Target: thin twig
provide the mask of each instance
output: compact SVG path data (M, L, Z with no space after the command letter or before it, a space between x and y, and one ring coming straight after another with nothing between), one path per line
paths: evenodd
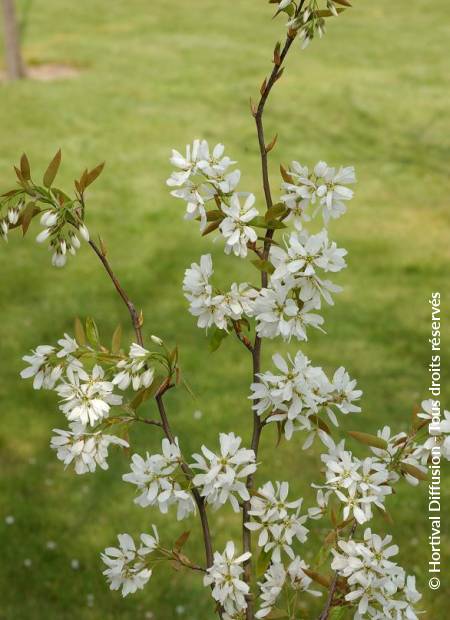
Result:
M329 616L333 602L334 596L337 588L338 580L338 573L339 572L335 571L329 590L326 602L324 608L319 616L318 620L327 620ZM353 538L357 525L356 519L349 534L349 541Z
M94 241L90 240L89 244L92 248L102 263L114 285L118 293L127 307L128 309L133 326L138 344L142 346L143 344L143 339L139 315L133 303L128 296L115 275L108 260L104 254Z

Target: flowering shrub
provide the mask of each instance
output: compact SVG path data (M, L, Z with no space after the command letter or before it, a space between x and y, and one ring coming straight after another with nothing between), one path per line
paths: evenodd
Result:
M61 268L85 241L97 256L127 308L135 333L135 341L123 348L118 327L108 345L100 339L96 322L76 320L74 337L66 334L54 345L40 345L26 357L22 377L33 380L33 388L55 391L68 428L55 430L50 444L58 459L81 475L108 468L109 448L129 448L127 427L143 423L162 433L160 454L133 454L124 481L136 487L135 504L183 519L194 513L199 516L205 551L205 563L196 564L182 552L189 532L164 546L155 527L152 533L140 533L139 542L128 533L118 534L118 547L109 547L101 554L109 587L125 596L143 588L163 561L200 573L213 598L215 613L224 620L252 620L256 618L298 618L300 603L322 597L321 618L364 618L417 619L416 605L420 598L414 578L391 559L399 552L388 535L383 538L368 527L375 511L385 512L395 485L404 480L413 486L426 477L430 454L436 450L450 459L450 413L436 431L437 401L424 401L408 432L394 433L386 426L375 435L354 431L347 439L361 443L367 452L361 459L353 454L339 434L341 416L360 414L362 392L343 366L328 374L298 350L294 357L275 353L271 369L262 366L262 345L265 338L305 342L312 328L323 331L322 303L332 305L341 288L328 278L345 268L346 251L329 239L328 224L345 214L356 178L353 166L335 168L320 160L311 168L296 161L281 169L279 199L274 199L268 171L268 157L277 140L266 141L263 120L267 99L283 72L286 56L297 38L303 47L325 31L325 22L349 6L348 0L328 0L321 9L318 0L275 1L277 14L288 15L286 40L274 46L272 71L261 85L259 102L251 104L261 158L263 201L240 189L241 174L221 143L211 148L205 140L194 140L183 155L174 149L170 160L174 170L167 181L173 196L186 204L185 219L198 221L203 236L216 232L223 241L224 253L252 263L257 279L220 288L212 284L214 270L210 253L186 269L182 288L198 327L207 331L212 351L218 349L223 339L231 335L250 357L252 372L248 395L252 437L249 446L233 433L220 433L217 446L201 446L199 453L187 457L165 406L165 393L184 385L178 351L155 336L144 339L143 318L125 292L111 266L103 240L94 241L86 225L86 190L102 172L103 164L82 173L71 196L54 185L62 154L57 152L39 184L33 180L27 155L23 155L16 171L19 186L1 195L0 232L5 241L14 228L26 233L37 216L42 227L35 240L50 245L53 266ZM260 436L267 425L276 425L280 439L299 441L305 451L316 441L322 449L323 473L310 483L316 492L315 505L305 507L303 498L291 497L288 481L257 481ZM215 548L209 524L214 512L227 507L242 515L242 549L231 539L223 551ZM312 533L318 538L317 520L328 529L318 560L312 566L305 563L305 548ZM158 420L147 417L143 407L151 398L157 404ZM320 228L316 233L304 228L310 222Z

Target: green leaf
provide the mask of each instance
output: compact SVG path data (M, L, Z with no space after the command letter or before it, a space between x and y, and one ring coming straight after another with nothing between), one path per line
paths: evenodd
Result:
M291 616L289 616L287 611L276 608L272 608L271 612L265 617L269 620L276 620L287 619Z
M100 345L99 334L97 326L95 322L92 318L88 317L86 320L86 334L88 342L95 348L96 348Z
M111 349L112 353L117 353L120 351L122 336L122 328L120 324L116 327L112 337Z
M285 224L276 220L272 220L268 221L262 216L258 216L254 218L249 222L250 226L254 227L268 229L266 228L281 229L287 228Z
M286 215L284 214L288 211L284 204L280 203L274 204L271 208L266 211L264 218L267 222L274 220L281 216Z
M271 553L266 551L262 550L257 559L256 566L256 577L261 577L266 571L271 561Z
M207 221L212 222L210 221L215 221L219 220L220 222L225 217L223 212L218 209L216 210L212 210L207 212L206 215Z
M228 336L228 332L224 330L214 327L210 334L208 338L209 342L209 347L211 352L215 352L221 345L223 340Z
M271 274L275 271L274 267L270 261L259 259L254 259L250 261L259 271L266 272L270 274Z
M77 317L76 316L74 323L74 330L75 338L77 342L80 346L84 346L86 343L86 338L84 329L81 320Z
M349 612L349 607L334 607L330 610L329 617L328 615L329 620L343 620L347 615L348 610Z
M61 150L59 149L50 163L43 177L43 183L46 188L50 188L57 174L61 161Z
M145 402L155 395L160 387L164 379L160 376L157 376L149 387L141 389L135 396L128 404L129 407L135 411Z
M359 432L353 431L349 431L348 434L353 438L363 444L382 449L386 449L388 445L386 441L379 437L366 433Z

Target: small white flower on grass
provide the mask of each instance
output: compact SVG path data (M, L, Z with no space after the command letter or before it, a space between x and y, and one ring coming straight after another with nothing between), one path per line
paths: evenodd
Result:
M244 582L242 578L244 570L242 564L251 557L251 553L247 552L235 558L235 547L233 542L229 541L226 546L224 553L214 552L214 558L213 565L207 569L207 573L204 578L204 586L212 585L212 595L215 600L221 604L226 612L231 615L246 609L247 607L245 596L249 591L249 586Z
M97 466L104 470L108 469L107 456L108 458L108 450L110 445L117 445L124 448L128 447L128 443L124 440L114 435L105 434L100 431L90 433L82 423L74 422L69 425L70 431L59 429L53 429L54 435L51 440L50 447L57 452L57 458L64 463L66 467L73 463L76 474L82 474L95 471Z
M15 517L12 515L7 515L5 518L5 522L7 525L11 525L15 523Z
M80 562L78 559L74 558L72 560L71 558L70 564L71 568L76 571L79 570L80 566Z
M131 593L143 588L152 575L152 571L148 566L147 558L159 545L159 537L155 526L153 526L154 535L141 534L141 546L137 548L133 539L129 534L118 534L119 547L107 547L100 557L107 567L103 572L110 585L110 590L116 590L121 589L124 597Z
M23 563L26 568L30 568L32 565L32 560L29 558L25 558L27 559L24 559Z
M95 365L90 375L81 368L74 372L72 368L68 368L66 375L61 384L56 387L56 391L63 402L60 406L61 411L65 414L69 421L77 421L84 425L94 426L98 421L108 417L111 406L120 405L122 401L122 397L113 393L114 384L104 379L105 373L101 366Z
M220 229L223 235L226 240L225 251L228 254L232 252L237 256L243 258L247 256L247 244L250 242L254 243L257 239L257 233L249 224L258 214L257 209L253 206L255 202L255 195L241 192L236 193L231 197L229 206L224 203L221 204L221 209L226 216L220 223ZM241 205L241 198L246 200Z
M229 500L235 512L239 512L239 499L246 501L250 498L245 482L247 476L256 471L255 454L253 450L240 448L242 440L233 433L226 434L221 433L219 437L220 443L220 454L216 454L202 445L202 455L194 454L195 463L190 466L194 469L201 470L203 473L196 474L193 480L193 484L198 487L202 496L216 509Z
M55 541L50 540L46 542L46 549L51 550L55 550L57 546Z

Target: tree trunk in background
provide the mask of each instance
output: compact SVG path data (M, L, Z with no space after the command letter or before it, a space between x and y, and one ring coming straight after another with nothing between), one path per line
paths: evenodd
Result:
M25 72L21 54L20 41L19 33L16 18L15 11L14 0L1 0L3 12L5 51L6 64L8 79L15 80L25 77Z

